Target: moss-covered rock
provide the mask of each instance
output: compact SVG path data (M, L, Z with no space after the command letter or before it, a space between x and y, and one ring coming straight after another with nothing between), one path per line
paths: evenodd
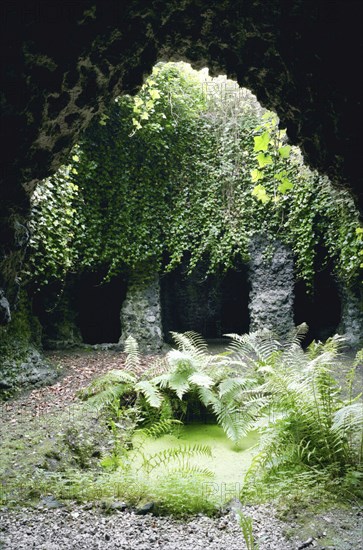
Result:
M25 293L22 293L18 305L17 310L13 313L11 322L5 326L0 326L0 397L6 398L18 389L24 389L31 386L39 386L51 383L55 381L58 375L56 369L45 361L41 353L41 338L42 328L37 318L32 315L28 299Z

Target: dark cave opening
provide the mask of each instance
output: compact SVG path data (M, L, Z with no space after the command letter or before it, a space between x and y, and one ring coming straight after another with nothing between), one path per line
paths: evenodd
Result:
M309 327L309 332L303 344L307 345L313 340L317 340L324 341L338 331L338 327L341 320L341 301L338 286L328 266L316 272L314 279L314 287L310 294L307 291L306 284L302 281L296 281L295 286L294 315L295 324L297 325L303 322L307 323Z
M78 325L80 329L82 338L84 343L92 344L107 343L117 343L121 335L120 312L122 303L126 296L127 285L125 279L121 276L113 277L109 282L103 282L104 274L99 272L84 272L79 278L76 290L76 309L78 313Z
M206 275L206 266L200 263L192 274L187 275L183 265L161 278L161 299L163 323L163 329L166 341L170 341L170 331L182 332L193 331L200 333L205 339L221 339L225 333L243 333L248 332L250 323L248 305L249 293L250 289L247 277L247 267L242 265L235 269L222 273Z

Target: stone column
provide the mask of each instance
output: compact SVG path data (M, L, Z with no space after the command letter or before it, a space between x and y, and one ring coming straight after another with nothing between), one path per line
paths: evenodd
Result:
M251 288L249 301L250 321L250 332L266 328L273 331L280 337L286 336L294 327L293 312L294 286L294 269L293 254L287 246L278 241L270 241L262 235L256 235L251 240L249 251L250 255L249 270L249 280Z
M160 352L163 346L163 339L161 315L160 292L160 284L158 274L145 278L135 274L130 279L126 297L121 309L121 333L120 342L123 346L128 336L131 335L138 341L140 351L152 353Z
M363 298L360 290L358 289L350 288L340 282L341 310L341 322L339 328L339 332L345 336L347 344L352 347L357 347L363 344Z

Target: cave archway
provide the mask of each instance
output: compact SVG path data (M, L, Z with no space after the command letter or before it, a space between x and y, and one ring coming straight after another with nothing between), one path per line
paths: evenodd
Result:
M243 334L249 331L250 320L248 307L250 287L248 280L247 265L241 264L235 269L230 269L224 272L206 275L207 267L202 261L189 276L185 271L185 266L181 265L172 272L161 277L161 301L162 307L163 329L166 341L171 341L170 331L180 332L193 331L200 333L204 338L210 340L221 339L224 334L231 333Z
M312 293L309 293L304 282L300 281L295 284L294 309L294 320L296 325L306 322L309 327L309 332L302 345L307 345L313 340L325 341L329 337L337 333L339 325L341 321L341 303L338 286L329 269L325 268L316 274L314 282L314 289Z
M117 343L121 334L120 314L121 306L126 296L127 283L122 276L114 277L109 282L103 282L103 278L107 273L91 272L84 272L79 278L75 287L74 293L76 297L75 305L77 313L77 319L83 342L88 344Z
M122 93L134 93L157 60L182 59L192 62L195 67L208 66L215 73L225 73L253 91L265 106L277 112L293 143L299 144L309 164L328 174L336 182L351 185L363 205L361 190L360 128L356 121L361 120L362 62L362 4L353 0L330 2L323 0L307 3L303 0L282 1L228 0L213 5L203 0L168 1L155 3L131 0L125 2L93 0L70 2L31 0L25 4L19 0L5 1L1 21L2 53L4 57L1 73L3 87L1 128L3 132L2 147L0 230L0 323L10 320L10 307L16 300L17 276L27 243L26 221L29 210L29 195L39 181L54 172L65 158L80 133L113 97Z

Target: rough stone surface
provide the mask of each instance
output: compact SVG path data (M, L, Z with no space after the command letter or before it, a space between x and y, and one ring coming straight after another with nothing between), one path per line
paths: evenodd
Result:
M6 324L10 322L11 321L11 317L10 306L8 301L4 294L4 291L0 289L0 324Z
M132 335L137 341L141 352L160 352L163 346L163 338L161 318L160 291L159 277L156 275L146 279L138 278L131 279L129 285L126 298L122 306L121 313L121 334L120 343L124 344L128 336Z
M42 328L42 344L45 349L66 349L79 346L82 342L80 330L77 324L77 315L73 296L74 292L73 287L68 284L57 298L47 288L47 292L43 293L41 305L39 298L37 305L37 312Z
M31 387L39 387L54 383L58 377L57 369L46 361L40 352L30 345L28 350L24 353L22 359L8 359L1 363L0 376L0 390L27 389Z
M281 337L285 336L293 327L294 265L292 252L280 242L269 243L264 236L255 236L251 241L249 253L250 253L249 276L251 287L249 308L251 320L250 331L266 329L272 330Z
M182 59L191 61L195 67L209 66L213 73L225 73L253 91L264 106L276 110L293 143L300 144L308 163L330 175L337 183L350 185L357 194L361 193L360 125L355 122L361 119L362 64L362 3L352 0L334 2L295 0L287 4L278 0L248 0L241 2L226 0L212 4L205 0L168 0L164 2L86 0L82 2L30 1L8 0L2 5L1 22L2 53L4 60L1 70L2 92L2 148L0 226L0 284L10 305L15 301L16 290L14 281L24 255L26 234L19 240L19 226L26 228L30 194L40 180L54 172L64 160L81 132L112 98L121 93L135 92L156 60Z
M339 332L345 335L347 344L352 347L356 347L363 344L363 300L359 289L357 290L344 287L341 287L340 292L341 295L342 311L341 323L339 328Z

